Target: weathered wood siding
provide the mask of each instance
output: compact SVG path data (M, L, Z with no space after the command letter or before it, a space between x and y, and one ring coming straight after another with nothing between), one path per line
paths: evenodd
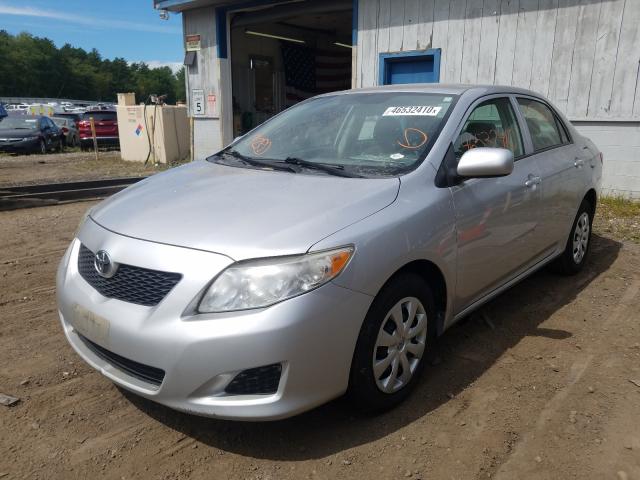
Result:
M358 44L354 82L357 87L377 85L379 76L378 53L404 51L432 48L441 48L441 82L505 84L529 88L547 96L573 120L640 120L640 84L638 80L640 60L640 0L359 0L358 15L359 27Z

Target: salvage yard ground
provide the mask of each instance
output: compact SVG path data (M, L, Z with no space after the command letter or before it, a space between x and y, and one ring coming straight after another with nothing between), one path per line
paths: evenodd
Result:
M638 208L607 202L598 221L591 259L582 274L568 279L543 271L529 278L444 335L438 353L440 360L429 366L413 396L399 408L377 417L360 416L340 400L301 416L274 424L236 423L193 417L169 410L121 390L82 362L66 343L58 321L54 295L54 270L82 215L92 203L80 203L0 213L0 321L0 392L21 398L13 407L0 406L0 479L142 478L167 479L489 479L640 479L640 245L634 242L633 225L639 222ZM614 214L619 208L630 209L630 216L622 220Z
M78 181L149 175L167 168L164 164L157 167L150 163L146 165L142 162L128 162L121 160L120 151L100 151L98 161L93 152L70 152L41 155L0 155L0 187L5 186L60 182Z

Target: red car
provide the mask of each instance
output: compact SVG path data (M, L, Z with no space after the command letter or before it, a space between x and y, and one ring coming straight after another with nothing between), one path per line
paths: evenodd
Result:
M115 111L101 110L95 111L88 111L84 113L82 119L79 123L79 131L81 150L88 150L93 148L93 141L90 123L91 116L94 120L98 146L111 146L119 148L119 136L118 131L117 116Z

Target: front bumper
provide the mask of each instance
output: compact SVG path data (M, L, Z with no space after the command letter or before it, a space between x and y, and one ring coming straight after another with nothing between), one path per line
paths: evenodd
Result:
M10 153L14 153L27 152L39 150L39 139L35 138L24 141L8 142L0 142L0 152Z
M222 314L193 314L193 303L214 276L232 262L228 257L208 252L138 240L111 233L89 219L70 246L59 267L57 278L57 293L60 317L67 339L82 358L117 384L137 394L180 411L211 417L250 420L264 420L284 418L312 408L341 395L346 391L353 352L362 322L371 302L371 297L330 283L316 290L267 308ZM93 251L106 249L115 261L147 268L183 273L183 278L156 307L146 307L103 297L80 276L76 265L80 242ZM268 395L228 395L223 390L240 371L276 363L283 365L277 393ZM153 385L128 374L95 353L81 338L80 333L97 345L127 359L164 370L165 375L160 386ZM98 328L88 328L76 320L78 308L91 312L103 324Z

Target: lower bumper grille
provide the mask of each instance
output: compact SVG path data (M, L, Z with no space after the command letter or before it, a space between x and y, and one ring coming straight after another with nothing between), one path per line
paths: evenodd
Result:
M282 368L281 364L274 364L245 370L236 375L233 380L229 383L225 389L225 393L232 395L262 395L273 394L277 392L280 380Z
M160 386L164 378L165 374L164 370L133 361L116 354L96 344L85 337L79 334L79 337L83 342L94 354L124 373L138 379L156 386Z

